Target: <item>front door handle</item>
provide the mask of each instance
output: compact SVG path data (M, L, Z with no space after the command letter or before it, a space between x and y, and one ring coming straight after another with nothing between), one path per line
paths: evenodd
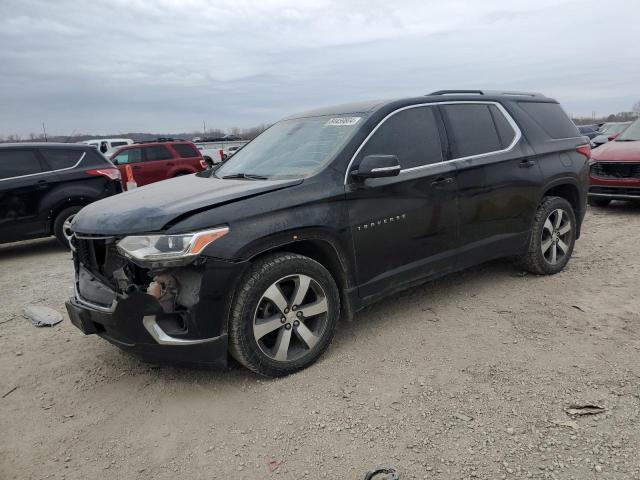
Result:
M535 164L536 163L532 160L527 159L520 161L519 166L521 168L529 168L534 166Z
M138 170L142 168L142 167L138 165L134 165L132 168L136 170Z
M175 164L172 162L167 162L166 165L168 166L172 166Z
M440 187L448 185L454 182L456 180L452 177L439 177L430 184L434 187Z

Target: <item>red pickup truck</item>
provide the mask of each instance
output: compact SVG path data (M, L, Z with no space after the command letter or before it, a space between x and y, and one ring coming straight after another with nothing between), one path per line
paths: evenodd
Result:
M124 185L128 184L127 171L127 166L131 166L131 172L137 187L174 177L198 172L207 169L207 164L199 151L191 141L155 141L144 143L132 144L121 148L114 153L110 159L117 166L121 173Z

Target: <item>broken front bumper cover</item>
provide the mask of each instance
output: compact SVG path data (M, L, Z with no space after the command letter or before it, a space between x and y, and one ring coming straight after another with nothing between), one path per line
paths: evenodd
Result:
M65 303L71 322L86 335L97 334L122 349L151 362L225 368L227 364L227 334L209 338L192 338L172 335L163 329L162 321L166 316L157 300L152 296L145 293L137 292L114 301L110 307L105 308L82 299L77 293Z

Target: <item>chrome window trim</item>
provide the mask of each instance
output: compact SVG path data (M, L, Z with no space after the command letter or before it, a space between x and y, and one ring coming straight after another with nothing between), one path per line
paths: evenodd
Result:
M12 177L9 177L4 179L0 179L0 182L4 181L30 177L40 175L47 174L69 170L76 168L82 161L86 155L86 151L82 153L82 154L79 160L73 166L60 169L44 171L42 172L24 175ZM33 150L37 151L41 148L47 148L45 147L40 147ZM18 149L21 150L23 149Z
M391 117L399 112L414 108L442 105L469 104L474 104L495 105L505 118L514 131L515 135L510 145L504 149L480 154L452 159L430 164L400 170L400 174L407 173L450 163L479 158L505 153L513 149L522 137L521 131L513 118L499 102L491 101L450 101L448 102L433 102L411 105L397 109L385 116L367 136L360 145L352 157L347 167L344 179L344 185L348 184L347 183L352 166L356 158L369 140L382 125Z

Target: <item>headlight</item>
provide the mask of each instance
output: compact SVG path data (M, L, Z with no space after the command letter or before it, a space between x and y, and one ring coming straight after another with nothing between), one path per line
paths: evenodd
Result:
M123 255L145 263L168 262L190 260L201 252L206 246L230 232L227 226L214 229L186 234L166 235L152 235L128 236L117 242L117 248Z

